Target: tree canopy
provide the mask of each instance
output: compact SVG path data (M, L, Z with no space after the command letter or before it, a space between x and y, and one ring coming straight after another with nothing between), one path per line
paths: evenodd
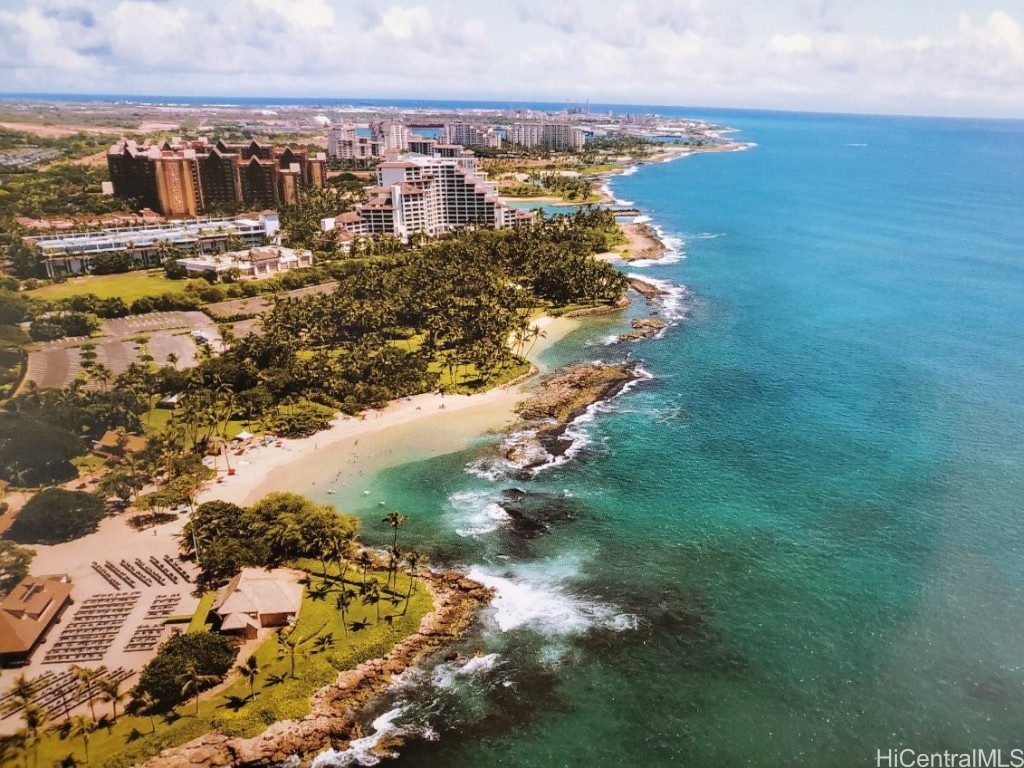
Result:
M55 544L73 540L95 531L104 514L104 502L93 494L56 488L47 488L32 497L20 511L4 537L23 544Z
M249 508L222 501L209 501L198 506L181 535L181 546L184 553L196 559L205 581L214 583L223 582L245 567L275 566L299 558L320 558L333 541L350 537L358 531L360 521L352 516L339 513L330 505L319 505L300 495L280 492L270 494Z
M180 679L186 669L194 668L198 679L213 678L217 681L221 680L231 668L237 654L237 649L229 639L221 635L207 632L171 636L159 649L157 655L142 669L138 682L132 692L132 708L137 707L139 702L148 695L159 710L168 711L186 699ZM200 685L200 690L211 687L216 683L210 681Z
M70 460L87 452L88 448L84 441L75 433L64 428L23 414L0 412L0 477L15 486L30 486L61 483L74 478L78 472Z

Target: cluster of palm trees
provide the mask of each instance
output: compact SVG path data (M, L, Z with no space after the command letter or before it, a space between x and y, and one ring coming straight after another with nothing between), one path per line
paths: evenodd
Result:
M85 762L89 762L89 744L92 733L98 728L117 724L118 707L124 703L129 694L122 689L122 680L107 675L106 668L94 668L75 665L71 669L77 684L74 695L76 700L86 699L90 714L72 714L73 703L68 701L67 694L62 688L60 705L63 710L63 722L50 724L53 719L52 709L35 702L36 686L22 674L13 681L10 693L13 706L20 711L24 726L12 736L0 740L0 765L12 765L19 756L23 758L27 767L30 758L37 763L40 743L49 731L58 731L73 739L81 739L85 755ZM97 717L96 700L110 705L110 714Z
M368 578L368 572L379 564L369 550L363 548L353 560L361 572L361 580L354 589L347 587L345 577L351 560L346 560L341 568L340 591L336 598L336 606L342 615L342 622L346 630L359 631L368 627L368 619L350 623L347 620L347 612L353 601L358 600L363 606L374 606L377 624L383 621L390 626L396 617L405 615L415 588L417 567L423 558L414 550L402 550L398 544L398 529L410 519L396 510L392 510L381 521L393 529L392 543L385 548L386 560L386 577L383 585L375 578ZM397 575L403 563L407 568L409 582L404 596L398 592ZM393 608L403 605L401 612L388 614L381 618L381 605L389 601Z

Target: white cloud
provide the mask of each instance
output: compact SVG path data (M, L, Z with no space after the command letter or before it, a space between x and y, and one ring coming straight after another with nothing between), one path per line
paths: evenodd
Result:
M772 36L769 45L771 50L784 53L808 53L813 50L814 46L812 39L808 36L803 34L794 34L788 35L776 34Z
M412 8L405 8L398 6L394 6L387 9L381 18L384 29L391 35L400 40L408 40L416 33L429 34L433 31L430 11L424 6L419 6Z
M779 0L769 8L741 0L525 0L513 4L467 4L444 0L227 0L211 3L201 0L5 0L0 15L0 77L6 90L197 94L367 96L574 100L893 111L1024 116L1024 35L1019 18L1002 9L952 15L942 21L904 10L896 25L830 0Z

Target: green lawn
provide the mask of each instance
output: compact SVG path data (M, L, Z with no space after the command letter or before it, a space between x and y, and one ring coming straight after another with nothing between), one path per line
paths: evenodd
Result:
M154 406L149 412L139 415L145 435L153 436L165 431L175 410L164 408L158 408ZM242 420L233 419L228 422L226 430L228 439L232 439L243 431L255 432L259 431L255 423ZM154 401L158 400L161 396L151 396Z
M188 634L206 631L208 627L207 619L215 601L217 595L216 591L209 591L202 596L196 610L189 623L187 630Z
M52 300L56 300L91 293L102 299L119 297L128 304L139 298L146 296L155 296L165 293L181 293L189 281L168 279L162 269L107 275L93 275L71 278L63 282L49 284L27 293L28 296Z
M184 703L166 717L157 717L155 733L149 717L121 716L110 728L100 728L91 735L89 746L90 765L111 768L124 768L214 729L230 735L254 736L278 720L299 718L309 713L311 693L333 681L339 671L353 667L366 660L384 655L396 642L418 630L421 619L433 607L430 595L421 585L412 596L405 616L394 615L393 626L376 621L376 609L354 599L346 615L348 623L368 621L369 626L356 632L344 625L334 601L340 589L334 579L325 584L320 575L312 575L294 633L298 638L333 636L334 646L319 648L311 641L302 643L295 660L295 677L291 675L291 660L279 653L279 644L273 636L255 651L261 673L255 685L255 698L250 701L248 683L239 677L223 691L201 703L198 717L193 702ZM53 730L42 739L35 765L50 768L71 755L84 764L85 754L81 738L73 739ZM381 617L402 612L404 600L397 605L384 601L380 606ZM348 589L357 589L362 577L352 568L345 579ZM404 595L409 585L409 577L399 574L396 592ZM320 564L309 561L302 564L314 574L322 573ZM97 704L97 714L109 712L109 706ZM384 573L368 575L383 584ZM328 572L336 578L337 570L332 567Z

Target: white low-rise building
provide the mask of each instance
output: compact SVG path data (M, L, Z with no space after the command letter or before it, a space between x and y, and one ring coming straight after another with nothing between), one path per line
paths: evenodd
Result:
M245 251L228 252L217 254L198 255L177 260L178 264L185 268L189 276L202 276L206 274L221 276L236 270L239 279L259 279L269 277L295 269L312 266L313 260L311 251L277 246L266 246Z

